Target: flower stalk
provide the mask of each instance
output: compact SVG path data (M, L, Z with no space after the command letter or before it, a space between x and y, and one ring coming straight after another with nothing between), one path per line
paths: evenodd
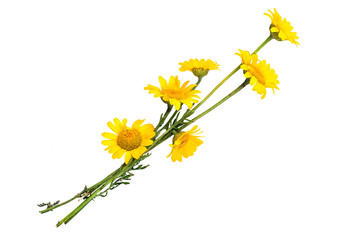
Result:
M272 35L271 35L256 49L252 54L252 55L257 53L259 51L269 42L273 39Z
M189 121L189 122L183 125L179 130L180 131L187 127L189 125L193 123L213 110L219 106L237 93L248 85L250 80L248 79L246 79L242 84L226 96L218 102L211 107L206 110L194 118L190 120Z

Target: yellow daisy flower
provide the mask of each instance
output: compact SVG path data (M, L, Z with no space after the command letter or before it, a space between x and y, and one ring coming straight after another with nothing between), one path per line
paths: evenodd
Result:
M187 61L178 64L181 65L180 69L178 69L182 72L189 71L193 72L194 75L198 77L202 77L207 75L209 70L219 70L219 64L209 59L205 61L205 59L197 60L199 59L189 59L191 60Z
M193 103L197 103L201 97L195 95L201 92L198 90L192 90L197 84L192 84L188 86L189 81L185 82L180 88L180 81L177 76L171 76L168 83L164 78L160 76L159 79L161 89L152 85L149 85L143 89L148 90L150 94L154 94L154 97L161 97L163 101L168 102L175 107L176 110L179 110L182 103L188 106L189 109L192 109Z
M249 51L243 51L239 49L239 53L235 53L242 58L242 63L240 68L244 70L244 76L250 79L250 83L253 87L253 90L262 95L261 99L264 99L266 95L266 88L271 88L274 93L274 89L279 89L276 84L279 84L278 77L274 70L270 68L270 64L266 64L266 60L259 61L257 54L250 55Z
M123 119L121 122L118 118L114 118L114 123L108 122L108 127L115 133L110 133L106 132L102 134L103 137L110 140L103 140L102 144L108 147L104 150L106 151L108 150L112 157L114 159L118 158L119 160L125 153L125 163L127 164L132 157L138 159L147 149L145 148L153 143L152 139L155 135L154 128L152 124L148 124L142 125L145 120L138 120L134 122L131 128L127 126L127 119Z
M173 139L173 144L169 144L172 148L171 153L166 157L171 157L171 158L173 162L178 161L182 162L182 157L188 158L188 157L193 155L197 148L199 146L204 142L198 138L202 136L197 136L197 135L202 133L199 128L198 130L196 125L189 131L185 132L181 132L175 135Z
M286 19L286 18L282 19L282 18L276 10L274 7L274 14L271 10L267 10L272 14L267 13L263 13L271 19L272 23L270 26L270 32L274 39L278 40L279 41L288 40L292 43L293 43L297 46L299 43L295 40L299 38L296 34L298 34L296 32L292 32L293 28L290 23Z

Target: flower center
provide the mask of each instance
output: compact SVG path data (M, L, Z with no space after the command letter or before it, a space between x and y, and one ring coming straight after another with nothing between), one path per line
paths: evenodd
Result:
M179 90L168 89L163 92L165 92L165 96L166 95L170 98L171 98L179 100L184 99L184 97L185 93L183 91Z
M255 76L258 82L263 85L265 86L266 82L264 77L262 73L259 69L255 67L251 67L251 69L249 69L249 70L253 76Z
M177 140L181 137L180 143L178 143L179 148L180 148L184 147L187 143L190 137L190 136L191 135L186 133L182 131L174 135L173 140L173 144L175 144Z
M127 151L129 151L133 150L137 148L141 145L142 139L141 134L138 130L134 129L128 129L121 131L118 135L117 142L118 146Z

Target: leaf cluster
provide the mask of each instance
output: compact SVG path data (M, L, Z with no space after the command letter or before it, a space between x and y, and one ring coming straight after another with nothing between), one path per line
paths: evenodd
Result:
M95 198L99 196L104 197L106 197L108 193L109 190L112 190L123 184L123 185L127 185L130 184L131 177L134 176L134 173L130 172L133 171L145 169L149 166L149 164L145 165L139 163L151 155L152 154L148 153L143 155L138 159L136 160L132 160L134 161L129 164L132 164L129 170L122 175L117 178L113 180L107 188L107 189L99 193Z

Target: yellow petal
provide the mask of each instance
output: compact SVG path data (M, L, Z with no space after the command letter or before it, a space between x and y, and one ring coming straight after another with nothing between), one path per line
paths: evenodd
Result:
M249 84L253 86L256 82L256 78L251 78Z
M124 127L120 120L118 118L114 118L114 123L117 128L118 128L119 132L122 131L123 131Z
M167 87L167 82L166 81L163 77L159 76L159 80L161 88L161 89L165 90L163 89L167 89L168 85Z
M139 146L137 149L141 157L142 153L143 155L147 150L147 148L143 146Z
M131 158L132 157L131 152L127 151L125 155L125 164L129 164L128 163Z
M115 152L112 156L113 159L117 159L115 158L119 159L124 155L126 151L123 149L119 149L119 150Z
M265 90L261 98L262 99L264 99L266 95L266 90Z
M154 126L151 124L144 124L146 125L142 125L139 129L140 133L143 135L144 135L154 132Z
M109 153L114 153L118 151L119 149L120 151L120 147L117 145L112 145L107 148L109 151Z
M102 136L105 138L115 140L113 139L117 139L118 136L112 133L105 132L101 134L103 135Z
M191 109L193 105L191 101L192 100L187 99L183 99L182 101L181 99L181 102L188 106L189 109Z
M141 145L142 146L148 146L152 144L154 142L152 140L148 139L143 139Z
M135 149L131 151L131 155L136 159L140 159L139 158L141 155L139 151L137 150L139 149Z
M245 78L251 78L252 76L253 75L249 72L247 72L244 74Z
M126 128L127 120L125 117L122 121L122 124L124 128Z
M171 76L169 80L168 88L172 89L175 88L176 84L175 86L175 77L173 76Z
M168 156L167 154L167 158L169 158L172 154L172 150Z
M175 85L177 89L180 88L180 79L179 81L178 76L175 76Z
M173 101L173 102L175 106L175 109L178 111L180 109L181 103L180 101L176 100Z
M118 134L120 132L118 128L119 127L116 127L113 123L109 121L107 124L110 129L115 133Z
M146 119L142 120L137 120L133 123L132 128L133 129L137 129L142 125L145 120Z
M179 151L173 151L175 152L171 155L173 156L171 157L173 162L177 161L182 162L182 156Z
M155 136L155 132L153 131L149 131L147 132L141 133L143 139L151 139Z
M273 27L269 30L272 32L279 32L279 29L277 27Z
M282 40L286 40L287 38L287 36L283 33L285 32L280 31L278 35Z
M117 144L116 140L103 140L101 143L106 146L116 145Z

